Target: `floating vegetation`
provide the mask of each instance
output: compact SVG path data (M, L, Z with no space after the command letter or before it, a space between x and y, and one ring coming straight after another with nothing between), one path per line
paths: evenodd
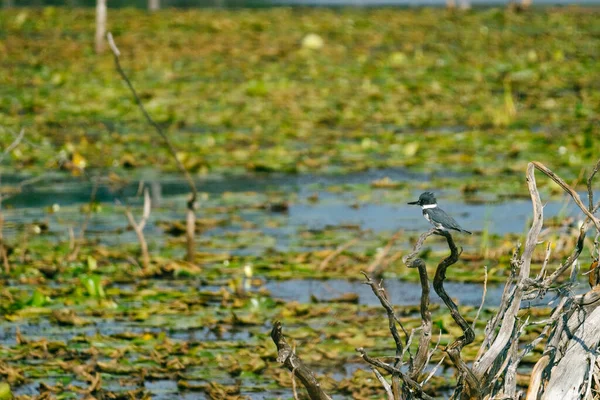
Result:
M0 143L4 148L15 139L12 132L26 126L26 140L10 152L11 174L3 174L3 194L15 195L3 203L3 246L9 266L0 277L0 399L92 396L96 398L238 398L291 397L291 375L276 365L277 352L267 335L274 319L284 320L288 340L302 350L303 360L322 375L325 389L345 397L366 398L380 395L380 388L354 349L364 345L376 356L390 355L393 345L379 306L359 279L383 253L387 258L382 272L403 324L410 330L419 327L418 271L404 268L400 259L428 226L418 211L401 207L423 189L442 191L449 210L476 235L460 238L464 252L449 276L448 290L468 320L473 320L481 297L484 265L488 267L488 307L495 307L502 290L493 285L507 279L509 260L531 213L523 183L524 165L531 159L545 161L566 179L576 179L600 151L597 106L600 102L598 10L569 7L520 13L499 8L460 13L440 9L400 10L166 10L151 14L136 10L111 10L109 24L122 52L121 61L149 111L180 149L177 157L200 184L195 259L183 262L186 225L184 217L186 186L169 174L178 171L171 155L160 149L114 69L112 56L93 54L93 11L49 8L4 10L0 13ZM553 245L548 265L560 263L574 243L578 223L550 185L540 181L540 188L553 198L545 206L545 213L558 215L539 236ZM433 334L446 346L461 332L433 298ZM427 391L443 398L457 376L447 360L428 384ZM444 255L443 243L433 237L418 255L429 263ZM10 193L10 184L31 176L43 177L36 184ZM89 174L103 176L95 201L89 201ZM152 213L143 213L137 191L152 198ZM129 224L115 198L131 208L135 224ZM131 225L142 224L147 256ZM492 311L484 307L476 331L481 332ZM543 250L533 255L537 269L546 256ZM468 362L476 356L469 347L462 353ZM539 333L540 327L530 326L525 334ZM591 262L583 253L580 262Z

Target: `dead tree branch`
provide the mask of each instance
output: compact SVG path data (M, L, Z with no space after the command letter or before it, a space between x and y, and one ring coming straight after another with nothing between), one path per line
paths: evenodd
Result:
M578 193L567 184L559 177L553 172L540 162L532 162L531 164L537 169L543 173L551 179L560 186L566 192L570 195L578 206L582 211L594 224L597 230L600 231L600 220L594 216L590 209L587 208L582 202ZM595 172L593 172L589 180L591 183L591 180L595 174ZM593 196L589 198L593 200Z
M587 180L588 198L588 202L589 206L588 208L591 212L594 208L593 200L593 194L592 183L595 176L598 171L599 171L600 167L600 160L598 160L593 169Z
M109 31L107 38L109 45L114 56L115 65L117 70L129 88L136 103L147 121L156 131L163 141L170 154L174 160L178 168L185 178L191 191L191 195L187 203L186 223L187 253L186 258L188 262L194 262L195 256L195 247L194 243L195 227L195 212L197 197L197 190L193 179L189 172L181 161L177 155L177 151L167 135L159 125L149 115L135 89L125 72L121 66L119 58L121 54L114 41L112 34Z
M419 258L412 262L411 267L415 267L418 268L421 287L420 312L421 318L421 329L418 347L410 372L411 378L416 380L423 371L427 364L430 356L429 352L429 348L431 341L432 321L429 307L430 295L429 282L425 262Z
M524 293L525 285L525 281L529 278L531 263L533 252L538 242L538 237L542 227L543 221L543 209L536 183L534 173L535 164L529 163L527 170L527 181L529 190L533 205L533 212L534 214L532 226L527 236L524 251L517 263L520 268L518 280L515 287L514 293L510 298L506 299L508 304L500 325L500 329L489 349L474 363L473 370L476 378L480 380L487 374L489 374L493 365L501 360L500 354L504 352L512 336L513 331L515 327L515 319L519 310Z
M374 274L377 276L380 271L389 263L389 259L385 260L391 249L398 238L402 235L403 231L398 231L391 237L385 247L380 251L378 253L376 257L367 268L367 272L370 274Z
M452 317L463 331L463 335L454 341L451 345L446 348L446 352L451 360L467 383L470 398L481 398L479 379L475 376L473 372L462 359L460 353L463 347L473 342L475 338L474 331L464 318L460 313L456 305L446 292L443 284L446 278L446 271L449 267L457 262L461 252L456 246L451 234L447 231L439 229L436 233L446 238L451 254L441 261L437 268L433 283L434 289L450 311Z
M400 369L403 363L402 357L404 352L403 349L403 343L397 328L397 323L401 328L407 338L408 336L406 331L395 314L393 307L389 301L381 284L377 285L369 276L366 272L362 272L366 279L365 283L369 285L376 296L386 311L388 319L388 325L396 346L396 353L393 365L395 369ZM400 397L399 375L396 373L392 373L392 390L395 399ZM407 347L409 345L407 341Z
M403 258L404 264L409 268L417 268L419 272L419 276L421 287L420 314L421 314L421 330L418 348L414 361L411 367L410 375L412 379L417 379L426 366L429 360L429 348L431 340L431 332L432 326L431 313L429 310L429 295L430 291L427 271L425 262L420 258L415 258L418 254L422 246L427 238L435 233L436 229L431 229L421 235L415 244L411 253Z
M294 372L295 376L299 379L306 389L311 400L331 400L330 396L324 392L314 374L302 361L294 352L283 336L281 323L276 320L271 332L271 337L278 350L278 354L277 361L285 366L289 370Z
M395 398L394 394L390 385L381 374L374 366L371 366L371 369L377 378L378 380L382 385L383 386L387 396L388 400L395 400Z
M131 226L134 230L138 239L140 245L140 249L142 258L142 265L144 270L147 271L150 265L150 259L147 242L144 235L143 230L150 215L151 207L151 202L149 193L147 188L144 191L144 200L143 213L142 217L139 222L136 222L129 208L125 208L125 214Z
M391 374L397 374L400 378L403 381L407 384L411 392L418 398L426 400L433 400L433 398L425 393L420 385L402 372L402 371L380 360L376 359L370 357L363 348L356 348L357 351L366 362L374 366L382 369L386 371Z
M352 239L341 245L325 257L320 264L318 268L319 271L322 271L326 269L330 262L346 250L356 243L357 243L360 238L361 237L357 237Z

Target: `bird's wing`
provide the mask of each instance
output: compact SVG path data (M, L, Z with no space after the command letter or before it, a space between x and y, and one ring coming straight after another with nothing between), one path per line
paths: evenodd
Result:
M463 230L457 222L450 216L446 212L439 208L434 208L427 210L430 216L433 220L441 222L449 228L455 230L462 231Z

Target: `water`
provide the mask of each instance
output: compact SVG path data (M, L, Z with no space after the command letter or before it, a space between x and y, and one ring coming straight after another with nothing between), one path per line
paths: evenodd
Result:
M299 238L301 233L315 232L333 227L338 232L352 236L363 230L384 237L400 229L413 236L430 228L418 209L405 203L418 198L419 190L400 189L396 190L368 189L368 183L386 176L409 187L428 181L429 176L400 170L383 170L336 176L317 176L253 175L233 177L211 176L197 182L204 194L198 214L200 218L222 218L225 222L202 233L198 238L199 250L214 253L262 255L267 251L291 251L314 250L314 246ZM107 285L107 293L113 293L120 310L140 311L162 303L161 290L178 299L174 294L207 298L207 304L193 308L182 317L176 313L151 314L141 322L117 313L114 318L108 314L101 317L83 314L92 324L79 327L64 327L50 321L48 314L0 325L0 347L14 347L17 326L28 341L59 341L70 347L78 345L79 337L99 344L105 340L122 347L130 346L129 341L119 339L120 335L165 335L173 342L201 343L238 342L253 345L257 335L268 333L270 321L248 327L226 326L207 326L206 307L219 306L218 294L226 283L206 285L199 281L190 280L152 279L143 288L158 292L156 296L142 302L134 296L140 289L137 283ZM47 232L56 242L68 240L68 228L78 229L85 216L79 209L89 202L91 185L71 177L54 176L5 202L6 238L10 244L31 233L31 224L48 224ZM466 228L478 232L487 224L492 234L523 233L531 213L530 201L520 199L506 199L485 204L466 204L455 191L438 192L441 205ZM270 280L263 277L265 286L251 288L256 293L266 289L272 298L309 304L314 300L328 301L349 293L357 293L359 305L379 307L379 301L368 286L357 280L334 279L330 280ZM135 234L125 230L127 225L121 209L112 210L116 199L133 204L133 213L139 216L140 200L135 195L140 184L133 182L117 191L105 185L99 188L97 199L106 210L91 216L88 236L106 244L136 242ZM144 181L152 190L157 204L145 231L154 251L165 245L166 234L157 222L183 219L187 186L182 180L148 171L143 174ZM385 279L384 285L391 302L399 309L419 304L421 291L419 283L401 281L401 277ZM155 399L186 398L208 398L204 393L180 391L175 380L159 377L142 383ZM461 305L476 307L481 304L483 284L446 282L446 291ZM292 396L289 390L272 390L272 383L241 380L242 393L254 399ZM545 215L574 215L577 210L561 201L550 201L544 208ZM489 285L484 305L493 307L499 304L503 286ZM351 364L345 370L325 371L340 380L366 365ZM37 394L38 379L20 387L15 394ZM287 201L290 207L283 212L275 212L267 205L269 201ZM108 377L103 381L106 389L123 389L118 377ZM10 287L29 292L32 286L11 281ZM47 378L50 383L73 378L57 375ZM429 301L440 305L441 301L432 289ZM234 385L234 381L224 373L220 383ZM410 242L403 236L398 245L406 249ZM61 208L56 214L46 210L57 203ZM20 177L7 177L3 182L19 182ZM87 383L73 380L72 385L86 387ZM189 367L185 372L193 378L195 369ZM85 304L68 306L76 311ZM319 243L317 247L329 249L333 247ZM540 303L547 304L552 294ZM51 303L50 308L63 307Z
M235 255L259 255L270 248L282 252L307 250L297 239L299 232L323 230L334 226L349 233L352 229L387 235L399 230L415 233L430 229L419 208L405 204L417 198L420 191L376 189L368 191L368 200L364 200L364 189L343 189L345 185L367 185L386 176L395 181L415 185L428 180L428 175L411 173L403 170L379 170L340 176L285 175L213 176L197 181L199 188L205 194L199 203L198 218L217 218L223 223L208 228L202 234L202 239L209 241L199 250L209 252L225 252ZM88 204L92 187L90 182L55 176L41 183L30 186L20 194L5 201L5 231L9 241L18 240L35 225L44 224L49 228L47 234L56 236L56 240L67 241L70 229L77 233L86 216L80 209ZM467 204L458 200L457 194L450 191L436 192L441 206L458 220L463 227L476 233L486 230L491 234L504 235L509 233L522 234L529 228L531 214L531 202L523 198L494 200L487 203ZM102 184L98 190L97 199L108 211L92 214L88 227L88 235L110 245L137 241L134 233L126 229L128 224L123 214L124 206L111 209L116 203L133 205L133 213L138 219L141 212L140 197L134 197L139 190L139 181L135 181L118 190ZM155 205L144 233L154 249L164 245L167 236L159 225L160 221L183 221L188 190L186 183L178 178L147 173L140 178L151 190ZM551 200L544 205L545 218L560 215L565 217L581 215L575 204L560 200ZM279 212L273 212L273 201L284 201L288 208ZM61 206L57 214L48 211L55 205ZM407 245L407 240L399 240L401 244Z
M320 300L325 301L337 298L344 294L353 293L358 294L358 303L363 305L378 306L379 302L369 286L359 281L351 281L334 279L332 280L292 280L267 282L266 286L274 297L289 301L297 301L301 303L310 303L312 295ZM395 279L386 279L384 285L389 299L395 306L406 306L419 304L421 293L420 283L406 282ZM483 284L447 282L445 287L450 296L459 298L460 305L480 306L483 290ZM492 307L499 305L504 286L495 285L488 287L485 305ZM431 288L430 302L442 304L441 300Z

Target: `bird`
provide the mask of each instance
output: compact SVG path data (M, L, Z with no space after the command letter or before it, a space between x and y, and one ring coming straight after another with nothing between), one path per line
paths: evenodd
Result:
M439 230L447 231L452 230L469 234L473 233L460 227L457 222L437 205L437 201L434 194L431 192L425 192L420 195L418 200L407 203L410 205L417 205L421 206L424 218Z

